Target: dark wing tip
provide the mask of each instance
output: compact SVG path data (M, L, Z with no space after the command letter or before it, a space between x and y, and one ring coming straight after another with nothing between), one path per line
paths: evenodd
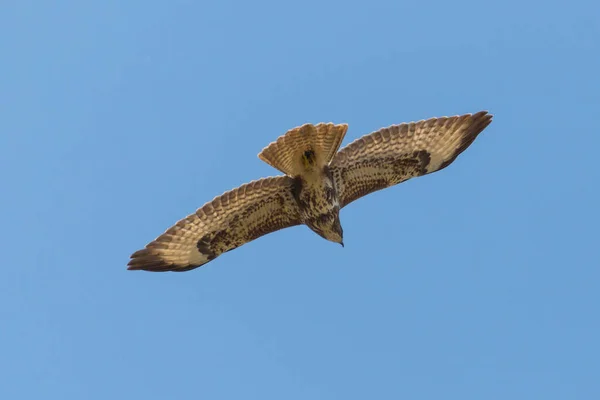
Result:
M179 272L187 271L199 267L195 265L181 265L167 262L159 255L154 253L149 249L146 248L135 252L131 256L131 258L128 264L128 270L143 270L153 272L168 272L166 271Z
M465 132L463 137L452 156L439 167L438 171L443 169L449 165L463 152L472 144L477 137L492 121L493 115L488 113L488 111L480 111L470 116L471 122L470 126Z

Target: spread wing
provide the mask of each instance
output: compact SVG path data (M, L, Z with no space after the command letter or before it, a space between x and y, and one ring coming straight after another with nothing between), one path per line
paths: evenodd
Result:
M460 116L434 118L418 122L404 123L384 128L362 137L340 150L332 161L330 166L337 188L341 208L361 197L378 190L400 183L409 179L443 169L455 160L491 122L493 116L484 111L473 114L467 114Z
M156 239L148 244L145 248L134 253L128 265L130 270L165 271L187 271L198 267L214 259L223 253L234 249L248 242L266 234L301 223L298 209L292 193L292 179L286 176L277 176L254 181L227 192L204 205L194 213L181 220Z

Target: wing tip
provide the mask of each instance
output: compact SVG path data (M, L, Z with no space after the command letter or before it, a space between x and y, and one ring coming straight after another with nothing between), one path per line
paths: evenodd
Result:
M450 158L441 164L437 171L444 169L456 160L456 158L470 146L484 129L491 124L493 118L493 114L490 114L486 109L473 114L466 114L463 116L468 116L472 121L467 130L466 129L462 139Z
M153 253L147 248L135 252L131 255L130 260L127 265L127 270L135 271L136 270L142 270L152 272L182 272L197 268L200 266L191 264L185 265L181 265L167 262L158 254Z

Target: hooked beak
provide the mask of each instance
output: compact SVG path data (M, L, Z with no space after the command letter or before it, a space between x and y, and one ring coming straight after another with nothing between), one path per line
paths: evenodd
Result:
M344 247L344 245L343 240L341 243L340 241L341 246Z

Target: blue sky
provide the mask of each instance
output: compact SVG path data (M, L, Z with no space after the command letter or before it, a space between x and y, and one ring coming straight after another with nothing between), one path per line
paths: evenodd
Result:
M600 108L600 5L591 1L418 2L381 1L357 2L127 1L6 1L0 7L0 130L0 211L3 273L0 286L0 399L204 398L209 399L463 399L600 398L599 221L598 112ZM384 125L484 110L494 113L494 122L450 168L361 199L342 211L346 248L324 241L303 226L268 235L191 272L157 274L126 271L129 255L208 200L247 181L278 173L255 156L263 147L290 128L308 122L330 121L350 124L345 144Z

